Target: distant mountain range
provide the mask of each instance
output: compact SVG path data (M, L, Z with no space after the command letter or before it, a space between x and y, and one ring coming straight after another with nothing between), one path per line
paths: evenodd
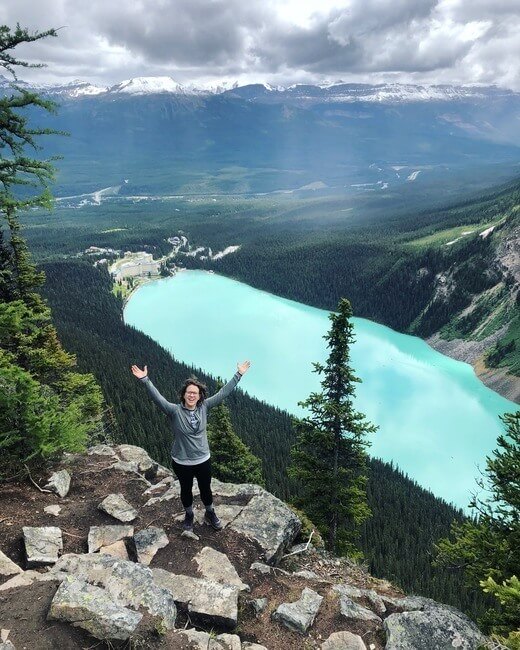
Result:
M293 191L302 187L317 193L387 192L402 184L445 188L462 171L490 184L517 174L520 160L520 93L495 87L345 84L274 86L263 84L240 86L222 84L204 88L182 85L167 77L137 77L104 89L79 80L59 85L37 85L21 81L17 85L55 99L60 106L57 115L45 115L40 109L33 112L34 124L70 133L70 137L45 138L45 155L60 155L57 194L67 196L122 184L122 179L130 179L123 189L128 195L189 194L239 194ZM13 92L12 80L0 76L0 95Z
M39 84L22 81L13 82L0 74L0 91L5 92L15 85L28 90L35 90L46 94L72 98L99 95L149 95L162 94L185 95L206 95L226 93L234 97L248 100L274 103L292 101L312 103L324 101L331 102L367 102L390 103L490 99L520 97L520 93L492 86L415 85L411 84L386 83L377 85L339 82L326 84L294 84L286 87L267 84L252 84L241 86L237 83L221 82L199 86L193 84L183 85L175 81L170 76L138 77L122 81L112 86L98 86L85 81L75 80L62 84Z

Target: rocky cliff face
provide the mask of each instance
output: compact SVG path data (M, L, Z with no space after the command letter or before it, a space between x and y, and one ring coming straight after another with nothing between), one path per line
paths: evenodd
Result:
M266 650L314 648L325 650L433 650L448 648L477 649L485 640L474 624L461 612L426 598L404 595L387 582L375 579L345 558L337 559L315 548L310 541L293 546L302 524L288 506L258 486L226 484L213 480L216 507L225 527L219 533L203 524L202 510L196 510L194 533L184 533L180 523L183 517L178 484L170 472L153 461L143 449L125 444L115 447L101 445L90 449L87 454L66 456L51 476L33 477L33 483L7 484L0 488L0 650L100 648L195 648L217 650Z

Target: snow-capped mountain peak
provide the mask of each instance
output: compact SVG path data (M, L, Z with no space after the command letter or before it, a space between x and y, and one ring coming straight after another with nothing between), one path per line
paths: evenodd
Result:
M135 95L166 93L181 93L186 92L185 88L180 84L176 82L169 76L160 76L156 77L138 77L122 81L109 89L109 93L123 93Z

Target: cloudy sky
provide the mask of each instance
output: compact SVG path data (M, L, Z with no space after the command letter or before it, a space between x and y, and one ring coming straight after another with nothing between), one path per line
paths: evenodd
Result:
M48 82L65 81L77 78L107 86L135 76L170 76L180 83L201 85L219 80L281 84L334 81L493 84L520 90L520 0L129 0L1 0L0 23L14 26L17 22L33 30L60 27L58 37L17 48L18 57L47 63L47 69L21 71L20 78Z

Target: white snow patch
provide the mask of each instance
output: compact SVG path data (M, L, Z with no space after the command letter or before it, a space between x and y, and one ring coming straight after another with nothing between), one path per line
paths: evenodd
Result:
M407 181L415 181L420 173L421 173L421 170L418 170L413 172L407 177Z

